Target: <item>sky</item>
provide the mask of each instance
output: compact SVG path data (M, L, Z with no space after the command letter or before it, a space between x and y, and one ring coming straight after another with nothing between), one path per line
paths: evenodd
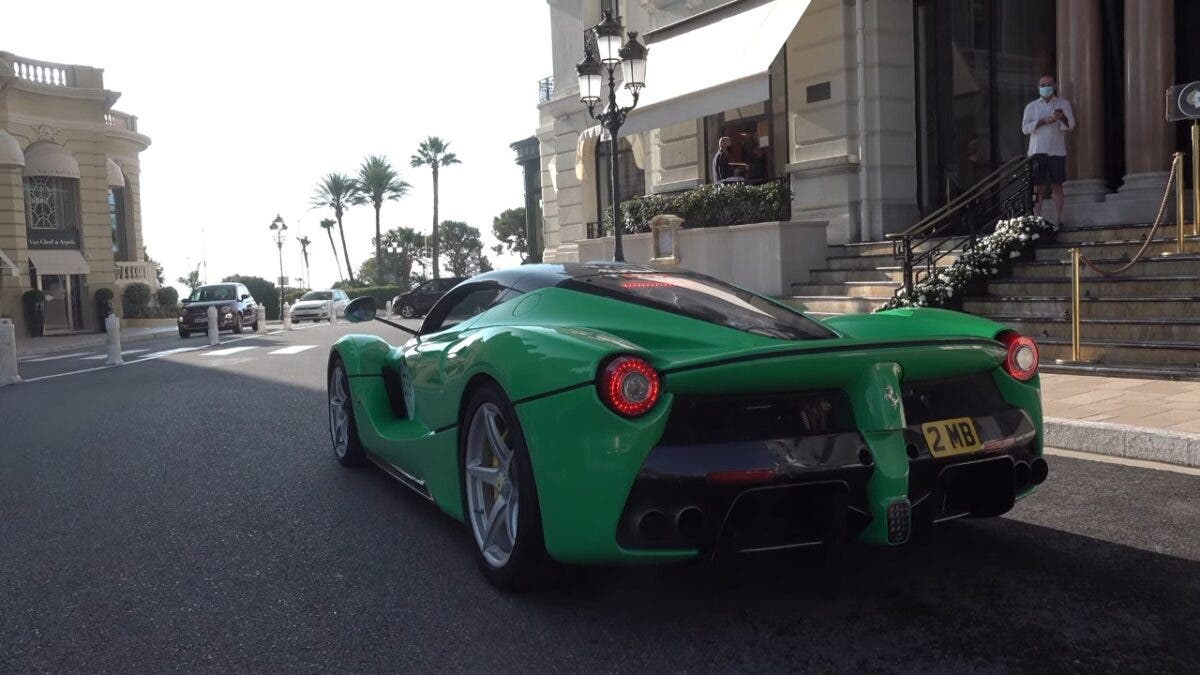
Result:
M37 3L6 3L0 30L0 49L34 59L103 68L105 88L122 93L114 108L138 116L138 130L151 138L151 147L141 155L142 228L148 254L162 264L169 284L206 258L209 283L233 273L277 278L278 253L268 227L278 213L287 224L289 237L282 250L285 276L303 276L298 236L309 237L310 287L324 287L339 279L328 237L317 223L333 213L309 208L317 180L332 170L353 174L367 154L384 154L413 186L407 196L382 208L382 229L403 225L429 233L432 223L432 183L429 168L413 169L408 164L420 141L432 134L447 140L463 163L441 171L439 220L462 220L484 233L485 252L498 268L518 264L517 257L492 254L491 219L505 209L523 206L523 179L510 143L534 135L537 124L537 81L552 71L548 6L545 0L341 0L333 3L211 0L203 3L120 0L61 0L54 5L53 31L28 28L45 24L45 7ZM343 222L354 269L373 254L374 212L369 205L350 209Z

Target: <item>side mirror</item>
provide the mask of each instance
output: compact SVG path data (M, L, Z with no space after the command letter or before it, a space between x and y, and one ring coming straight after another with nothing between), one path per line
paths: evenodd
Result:
M241 296L241 300L245 301L251 299L251 296L248 294L244 294L242 295Z
M181 300L181 305L186 305L190 303L192 299L188 298L185 298Z
M363 296L353 300L344 308L345 316L349 322L354 323L370 321L375 318L377 310L375 299L371 296Z

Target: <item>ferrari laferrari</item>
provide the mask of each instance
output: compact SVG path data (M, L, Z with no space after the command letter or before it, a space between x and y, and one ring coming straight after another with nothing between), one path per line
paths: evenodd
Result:
M372 463L468 527L480 568L489 581L500 588L528 588L555 565L715 557L851 541L897 546L940 521L1001 515L1046 479L1036 342L990 320L950 311L916 308L816 319L771 298L683 269L616 263L525 265L475 276L457 285L434 305L417 331L381 318L371 297L356 299L345 312L352 323L377 319L413 334L398 346L374 335L346 334L331 349L327 369L329 425L336 460L348 466Z

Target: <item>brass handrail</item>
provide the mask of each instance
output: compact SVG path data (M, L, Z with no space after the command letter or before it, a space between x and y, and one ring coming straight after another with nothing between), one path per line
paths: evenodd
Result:
M895 239L916 236L926 230L932 229L935 224L963 207L981 194L991 189L1001 182L1005 175L1024 163L1030 161L1030 157L1020 156L1010 160L953 200L902 232L890 233L884 235L886 239Z

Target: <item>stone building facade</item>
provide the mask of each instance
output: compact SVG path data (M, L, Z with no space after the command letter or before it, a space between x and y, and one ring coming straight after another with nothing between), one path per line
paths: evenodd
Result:
M585 29L598 23L603 9L613 9L627 29L639 32L649 49L646 86L620 140L620 197L685 190L712 181L711 160L719 137L732 136L752 179L788 181L793 191L793 221L826 221L828 244L875 241L914 224L1027 148L1020 119L1042 73L1058 74L1060 93L1071 101L1079 124L1070 141L1067 223L1083 225L1152 221L1165 181L1172 151L1186 148L1186 133L1163 120L1163 91L1174 82L1200 79L1200 45L1183 30L1200 19L1200 4L1183 0L591 0L549 0L554 87L542 85L539 106L545 260L577 260L580 242L597 235L602 209L609 206L606 145L579 100L574 66L583 56Z
M21 297L26 290L37 287L46 293L46 333L97 330L100 326L94 298L100 288L109 288L119 300L122 286L137 281L158 287L154 266L146 262L141 223L139 154L149 146L150 139L137 131L137 117L112 109L120 94L104 87L102 69L85 66L43 62L0 51L0 315L13 318L19 336L27 334Z

